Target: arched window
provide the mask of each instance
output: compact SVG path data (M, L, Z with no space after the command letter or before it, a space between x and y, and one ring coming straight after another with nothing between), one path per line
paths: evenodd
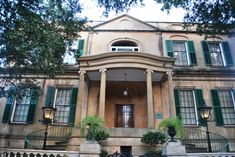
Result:
M120 40L122 41L117 41L112 44L111 46L111 50L114 51L122 52L133 51L139 51L139 47L138 46L135 42L126 40Z

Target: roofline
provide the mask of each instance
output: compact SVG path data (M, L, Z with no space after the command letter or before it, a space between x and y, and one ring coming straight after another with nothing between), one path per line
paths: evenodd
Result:
M156 30L161 30L159 28L151 25L145 22L138 19L127 14L122 14L124 15L119 16L107 21L96 25L92 27L94 29L98 27L111 22L126 16L127 17L128 17L137 21L150 27Z

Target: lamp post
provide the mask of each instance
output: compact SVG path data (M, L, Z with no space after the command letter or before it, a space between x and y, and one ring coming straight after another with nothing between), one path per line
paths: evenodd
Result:
M208 120L210 119L211 115L211 111L212 107L208 106L206 106L205 101L203 105L204 106L198 107L198 109L200 113L201 118L206 121L206 130L207 140L208 148L208 152L212 152L211 143L209 134L208 125Z
M46 148L47 137L48 131L48 125L52 123L53 121L56 109L57 108L55 108L52 106L44 106L46 107L42 107L43 113L43 118L42 123L46 125L45 132L44 130L44 135L43 150L47 149Z

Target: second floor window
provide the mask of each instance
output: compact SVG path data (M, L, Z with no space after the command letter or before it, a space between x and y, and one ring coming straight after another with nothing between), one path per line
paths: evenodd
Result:
M120 41L114 42L111 46L111 51L124 52L140 51L139 50L139 49L138 45L134 42L126 40L122 40Z
M176 58L175 65L181 66L185 66L196 65L197 63L195 51L194 45L193 41L189 41L173 40L166 40L166 46L167 52L169 57L173 57Z
M202 41L202 48L204 53L205 61L206 65L213 66L232 66L233 64L232 56L230 50L228 42L212 42Z

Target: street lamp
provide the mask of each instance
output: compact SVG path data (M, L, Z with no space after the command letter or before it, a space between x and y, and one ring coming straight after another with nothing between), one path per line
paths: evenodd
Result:
M211 143L209 134L208 125L208 120L210 119L211 115L211 113L212 107L208 106L206 106L205 101L203 105L204 106L198 107L198 109L200 113L201 118L204 120L205 120L206 124L206 130L207 138L208 148L208 152L212 152Z
M44 106L46 107L42 107L43 113L43 118L42 123L46 125L46 127L44 133L44 137L43 150L47 149L46 148L47 137L48 131L48 125L52 123L53 121L56 109L57 108L55 108L52 106Z

